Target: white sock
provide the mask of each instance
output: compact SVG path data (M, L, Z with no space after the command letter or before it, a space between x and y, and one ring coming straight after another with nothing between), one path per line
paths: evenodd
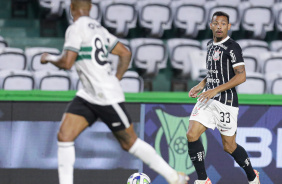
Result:
M177 172L168 165L163 159L163 158L158 155L153 147L149 145L149 144L138 138L137 139L130 149L129 148L129 153L130 153L140 159L152 169L161 175L170 183L172 183L178 180L178 176Z
M61 184L73 184L73 167L75 160L75 153L74 142L58 142L58 164L59 182Z

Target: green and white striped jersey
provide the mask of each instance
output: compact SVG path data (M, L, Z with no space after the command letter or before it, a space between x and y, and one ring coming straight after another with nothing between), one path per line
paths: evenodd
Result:
M81 97L91 103L102 105L108 105L121 102L125 100L123 92L120 84L114 73L112 73L110 65L107 60L109 52L114 48L118 41L116 37L110 33L96 21L87 16L81 17L71 25L67 29L65 36L64 50L69 50L77 52L78 54L75 64L76 69L83 86L83 88L78 91L76 95Z

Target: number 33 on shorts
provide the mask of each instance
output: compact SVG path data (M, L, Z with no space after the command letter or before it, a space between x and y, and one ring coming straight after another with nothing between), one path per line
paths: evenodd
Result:
M234 135L237 129L237 119L239 108L226 105L222 103L212 99L211 99L206 103L202 103L198 101L195 106L191 114L190 119L198 122L205 126L205 127L213 129L218 128L221 134L228 136L230 136Z
M216 116L217 127L221 134L225 135L230 136L234 135L237 129L237 122L238 112L238 108L229 106L225 106L225 108L223 109L219 109L219 110ZM224 105L223 103L222 105Z

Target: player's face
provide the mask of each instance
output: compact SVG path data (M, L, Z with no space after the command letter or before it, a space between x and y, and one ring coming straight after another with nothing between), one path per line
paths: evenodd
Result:
M228 23L227 17L223 16L214 16L211 23L210 24L210 29L211 29L213 33L213 37L215 42L218 42L222 40L227 37L228 30L230 30L231 24Z

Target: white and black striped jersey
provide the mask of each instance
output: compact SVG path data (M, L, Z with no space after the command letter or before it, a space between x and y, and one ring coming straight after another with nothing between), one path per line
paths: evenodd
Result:
M207 47L206 68L208 69L206 87L205 85L204 91L209 89L213 89L218 86L228 82L232 78L235 76L234 67L241 65L245 65L242 55L242 50L238 43L236 42L228 36L224 40L216 43L212 40L207 43ZM216 95L213 99L230 106L238 107L238 98L237 93L235 87L230 89L229 89L220 93Z

